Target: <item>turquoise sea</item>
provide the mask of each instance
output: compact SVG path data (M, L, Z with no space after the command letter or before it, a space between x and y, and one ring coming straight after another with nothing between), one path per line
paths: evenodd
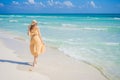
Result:
M120 14L0 14L0 30L6 31L19 36L27 40L28 40L27 32L27 28L29 24L30 24L32 20L37 20L40 28L43 39L44 40L46 45L48 45L52 47L56 47L58 50L62 51L67 55L78 60L81 60L93 65L103 72L102 73L108 77L112 80L120 80Z

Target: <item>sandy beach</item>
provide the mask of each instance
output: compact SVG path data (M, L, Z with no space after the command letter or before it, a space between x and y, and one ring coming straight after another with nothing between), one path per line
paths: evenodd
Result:
M0 79L3 80L108 80L100 71L92 66L81 61L78 61L70 57L65 55L61 52L59 51L55 48L50 47L46 45L47 46L46 51L45 53L39 56L39 59L38 64L34 70L33 71L29 71L29 69L31 66L33 58L29 50L29 42L26 40L20 40L16 37L11 35L6 34L8 33L1 32L0 35Z

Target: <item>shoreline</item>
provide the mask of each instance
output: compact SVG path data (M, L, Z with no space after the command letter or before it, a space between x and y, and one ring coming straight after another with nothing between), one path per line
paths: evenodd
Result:
M86 61L82 60L79 60L93 67L98 70L101 74L102 75L108 80L113 80L109 78L104 72L105 71L103 71L98 67Z
M50 57L52 56L52 58L55 58L55 56L61 59L63 58L64 59L63 62L64 62L64 64L60 62L60 60L57 59L59 63L59 64L55 65L55 64L51 63L52 65L54 65L54 66L51 66L50 70L52 68L53 72L54 72L54 69L53 69L55 67L56 69L55 69L56 70L55 73L57 73L57 70L58 68L57 67L59 67L59 70L60 68L63 67L62 65L64 65L67 66L66 69L67 69L68 65L70 65L73 66L73 68L76 68L77 67L79 71L79 68L81 68L81 65L78 64L82 64L83 67L86 67L87 66L88 68L90 67L90 69L92 69L94 74L95 73L96 76L96 73L100 76L102 77L103 80L112 80L108 78L107 76L104 74L104 72L102 71L97 67L95 65L93 65L85 61L78 61L79 60L74 59L69 56L64 54L64 53L54 48L51 48L51 47L47 46L47 50L48 50L46 53L43 54L43 55L40 55L40 57L39 57L40 59L39 60L41 60L41 61L38 62L43 64L44 66L41 65L38 65L41 66L43 68L43 70L39 69L38 67L37 70L34 71L40 74L40 75L42 72L43 74L47 74L48 76L51 76L48 72L44 72L46 71L44 67L47 67L45 65L48 65L48 64L50 65L49 62L48 62L49 60L48 61L43 61L43 62L41 62L42 60L45 60L45 59L43 59L45 57L45 58L50 58L51 59ZM30 61L31 60L32 61L32 57L29 51L28 51L28 47L29 46L27 42L20 39L19 39L18 35L17 38L13 37L11 39L12 39L11 41L9 41L10 40L10 38L7 38L9 36L8 34L4 34L4 35L8 35L6 38L4 36L1 37L1 34L0 34L0 41L2 41L3 44L8 48L12 50L15 50L15 52L14 52L19 58L23 60ZM25 49L23 51L24 51L29 54L20 54L21 53L21 50L17 48L15 48L16 45L12 45L13 43L16 43L20 45L21 43L22 47ZM21 68L21 67L16 68L20 70L25 70L24 67ZM74 65L68 64L68 63L71 63L72 62L72 64L79 65L79 67L78 66L74 66ZM75 69L76 72L79 73L80 72ZM50 80L56 80L54 78ZM43 62L47 62L47 64L44 63ZM80 74L75 74L75 76ZM23 47L26 44L27 46ZM48 51L51 51L49 54ZM68 62L64 62L64 61L68 61ZM93 80L96 80L93 78ZM9 42L6 41L8 40ZM68 65L65 64L67 63ZM70 75L73 73L69 74ZM57 75L58 76L61 74ZM13 40L13 42L11 42ZM11 45L13 46L11 47ZM18 51L16 51L17 49ZM57 55L56 53L58 53ZM54 60L52 60L54 62ZM61 67L59 67L60 65ZM96 72L94 72L95 70ZM83 75L84 77L85 75ZM85 80L87 80L86 78ZM99 80L98 78L97 80ZM56 66L59 65L59 66ZM68 76L71 77L71 76ZM72 80L69 78L69 79ZM53 52L51 53L51 52ZM54 56L54 55L56 55ZM73 72L75 72L73 71ZM89 73L89 71L88 72ZM88 76L90 75L90 74ZM88 79L90 79L88 78ZM13 35L12 35L13 36ZM11 42L11 43L10 42ZM26 50L25 50L26 49ZM59 53L60 53L60 54ZM62 53L62 54L61 53ZM83 65L84 65L84 66ZM47 68L48 69L48 68ZM62 68L63 69L63 68ZM70 69L69 69L70 70ZM61 73L61 72L60 72ZM101 74L101 75L100 75ZM53 75L52 75L53 76ZM57 77L56 78L57 78ZM83 78L84 79L84 78ZM101 79L100 80L101 80Z
M61 51L59 51L63 53L63 55L64 55L71 58L76 61L78 62L82 62L91 66L98 70L101 74L102 75L108 80L113 80L107 76L104 72L105 71L103 71L97 66L88 62L84 60L78 60L70 56L65 54Z

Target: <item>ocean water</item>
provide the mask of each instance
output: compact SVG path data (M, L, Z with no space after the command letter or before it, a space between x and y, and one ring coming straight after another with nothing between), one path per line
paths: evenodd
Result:
M102 73L112 80L120 80L120 14L16 14L18 15L12 14L5 14L7 15L1 14L0 17L0 30L6 31L19 36L27 40L28 40L27 32L27 28L29 24L30 24L32 20L37 20L40 28L41 33L43 37L43 39L47 45L54 47L55 47L59 50L62 51L67 55L78 60L81 60L93 65L103 72Z

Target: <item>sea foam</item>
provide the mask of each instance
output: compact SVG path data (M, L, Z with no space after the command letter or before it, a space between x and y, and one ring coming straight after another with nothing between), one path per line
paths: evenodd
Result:
M18 20L9 20L9 22L18 22Z
M25 23L22 25L28 26L29 24L30 23Z
M120 20L120 18L116 17L113 19L118 20Z

